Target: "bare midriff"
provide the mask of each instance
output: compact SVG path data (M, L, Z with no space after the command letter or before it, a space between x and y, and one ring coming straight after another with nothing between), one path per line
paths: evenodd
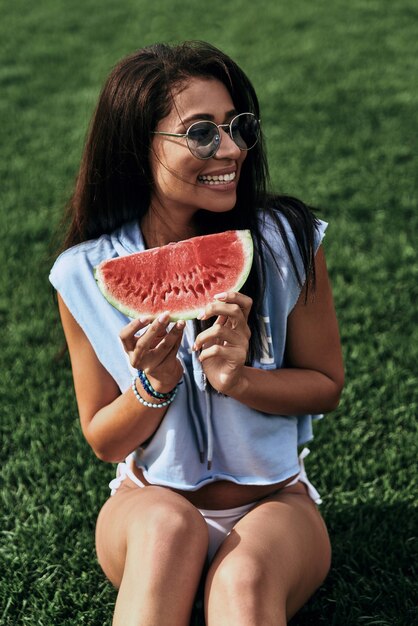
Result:
M230 481L221 480L206 484L196 491L188 491L176 489L171 490L183 496L196 507L206 509L224 509L238 507L264 498L275 493L283 488L297 476L295 475L281 482L267 485L251 485L237 484ZM149 486L150 484L145 478L141 469L136 467L133 461L131 468L134 473L141 482Z

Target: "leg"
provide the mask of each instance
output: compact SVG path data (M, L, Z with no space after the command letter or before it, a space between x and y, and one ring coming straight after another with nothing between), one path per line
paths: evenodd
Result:
M208 536L206 525L198 510L181 496L161 487L138 488L126 479L115 495L106 502L99 516L96 531L97 550L100 563L105 573L114 586L119 589L113 621L113 626L153 626L157 625L186 626L189 620L196 591L207 554Z
M215 556L208 573L205 592L207 626L285 626L287 620L295 614L324 580L330 567L331 549L325 525L316 506L307 494L304 486L299 483L267 498L260 503L238 522Z

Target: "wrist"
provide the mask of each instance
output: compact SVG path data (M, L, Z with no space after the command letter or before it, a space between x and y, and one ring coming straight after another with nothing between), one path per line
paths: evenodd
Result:
M147 392L155 398L164 397L171 394L180 382L178 379L175 383L173 380L164 381L155 378L151 375L142 370L138 370L138 377L142 385Z
M178 389L177 385L170 392L165 394L156 392L152 387L150 388L148 379L145 377L146 385L144 379L140 374L144 374L140 370L137 375L133 377L131 387L136 399L144 406L155 409L164 408L171 404L176 396Z
M134 382L136 390L145 401L152 403L158 404L163 402L163 398L157 398L150 393L147 389L142 383L139 377L134 377L132 382Z
M241 368L240 374L235 383L229 387L229 389L222 393L238 401L242 401L246 394L249 385L249 381L247 376L248 368L246 365Z

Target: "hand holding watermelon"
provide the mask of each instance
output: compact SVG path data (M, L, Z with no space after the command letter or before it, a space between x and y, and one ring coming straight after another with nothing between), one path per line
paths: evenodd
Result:
M168 333L167 331L170 315L166 311L153 321L145 317L134 320L124 327L119 335L125 350L129 357L131 365L136 369L142 369L146 374L155 390L161 393L169 392L175 387L182 377L183 369L177 357L177 352L180 345L185 324L182 320L178 321ZM149 325L146 331L139 335L137 333Z
M206 306L204 314L199 319L206 319L217 315L217 318L212 326L198 335L193 348L201 351L199 358L208 380L216 390L229 396L242 381L243 370L247 357L251 333L248 324L248 318L252 303L251 298L240 293L234 292L218 294L214 302Z

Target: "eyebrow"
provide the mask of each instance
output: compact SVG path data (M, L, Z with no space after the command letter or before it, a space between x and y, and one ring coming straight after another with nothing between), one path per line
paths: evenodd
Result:
M197 113L180 120L179 126L183 125L187 128L190 123L196 121L204 121L202 120L214 121L215 117L213 115L206 113ZM232 117L237 114L236 109L232 109L225 114L224 118L225 120Z

